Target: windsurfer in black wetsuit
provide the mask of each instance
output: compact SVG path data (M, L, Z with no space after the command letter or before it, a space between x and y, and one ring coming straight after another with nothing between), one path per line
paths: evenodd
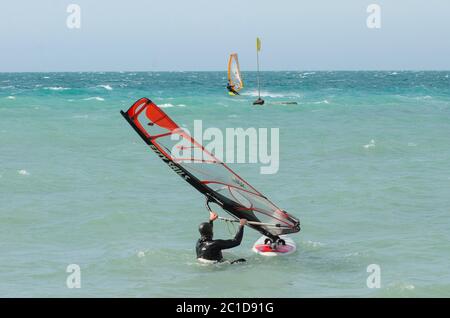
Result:
M235 85L231 85L230 81L228 79L227 86L228 91L236 95L239 95L239 93L234 89Z
M213 223L219 216L215 213L210 211L210 217L209 222L200 223L199 230L201 237L197 242L196 247L197 258L210 261L223 261L222 250L232 248L237 246L241 243L243 235L244 227L247 223L247 219L240 219L240 224L239 229L233 239L225 240L213 240ZM246 259L240 259L230 262L233 263L240 262L244 262Z

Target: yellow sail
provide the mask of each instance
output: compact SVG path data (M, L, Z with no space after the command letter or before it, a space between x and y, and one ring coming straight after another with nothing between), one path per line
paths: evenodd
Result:
M228 65L228 79L230 83L233 87L236 92L240 91L243 87L244 86L240 70L239 64L238 57L237 53L232 53L229 58Z
M256 42L256 48L258 52L261 50L261 41L259 37L257 37Z

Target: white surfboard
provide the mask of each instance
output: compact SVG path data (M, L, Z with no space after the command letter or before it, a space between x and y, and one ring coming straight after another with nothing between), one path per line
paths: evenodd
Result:
M265 244L266 236L263 236L257 240L254 244L253 249L254 252L260 255L267 256L282 256L291 254L296 251L296 245L294 241L289 237L285 235L281 235L280 238L284 240L286 244L278 244L274 247L269 244Z

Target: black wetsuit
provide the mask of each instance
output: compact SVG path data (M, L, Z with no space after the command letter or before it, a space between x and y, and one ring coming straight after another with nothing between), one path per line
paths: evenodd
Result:
M202 237L197 241L196 248L197 258L200 258L208 260L219 261L223 261L222 250L232 248L237 246L241 243L243 236L244 226L240 226L238 231L233 239L225 240L214 240L208 237ZM210 221L211 226L213 221Z
M240 95L239 94L238 92L234 90L233 86L231 86L228 82L227 87L227 89L232 93L236 95Z

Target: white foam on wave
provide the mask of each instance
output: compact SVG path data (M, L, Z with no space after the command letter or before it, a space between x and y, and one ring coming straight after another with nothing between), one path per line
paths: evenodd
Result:
M66 90L70 90L71 88L64 87L58 86L56 87L44 87L45 90L59 91Z
M410 291L415 289L415 287L413 284L401 282L398 282L396 283L391 284L386 288L391 289L397 289L403 291Z
M352 252L344 254L344 257L355 257L360 256L360 253L358 252Z
M405 284L401 286L401 289L406 290L414 290L415 288L416 287L412 284Z
M17 98L14 96L7 96L6 98L11 100L15 100Z
M110 91L114 89L109 85L98 85L98 87L101 87L105 89Z
M310 75L313 75L317 73L313 72L305 72L298 75L300 76L298 77L302 78L306 78Z
M406 145L408 145L408 147L415 147L418 145L416 143L410 142Z
M170 103L165 103L163 104L158 104L159 107L162 108L180 107L186 107L186 105L184 104L179 104L175 105Z
M86 100L91 100L104 101L104 98L100 97L90 97L88 98L83 99Z
M375 147L376 145L375 146L375 141L373 138L369 143L363 146L365 149L372 148L370 147Z
M174 107L174 105L169 103L164 103L166 104L159 104L158 106L161 108L169 108Z
M19 175L28 176L31 174L27 171L23 169L21 170L19 170L17 171Z
M325 99L325 100L314 102L312 103L315 104L329 104L330 102L329 101Z
M137 254L138 257L141 258L145 257L145 252L143 251L139 251Z

